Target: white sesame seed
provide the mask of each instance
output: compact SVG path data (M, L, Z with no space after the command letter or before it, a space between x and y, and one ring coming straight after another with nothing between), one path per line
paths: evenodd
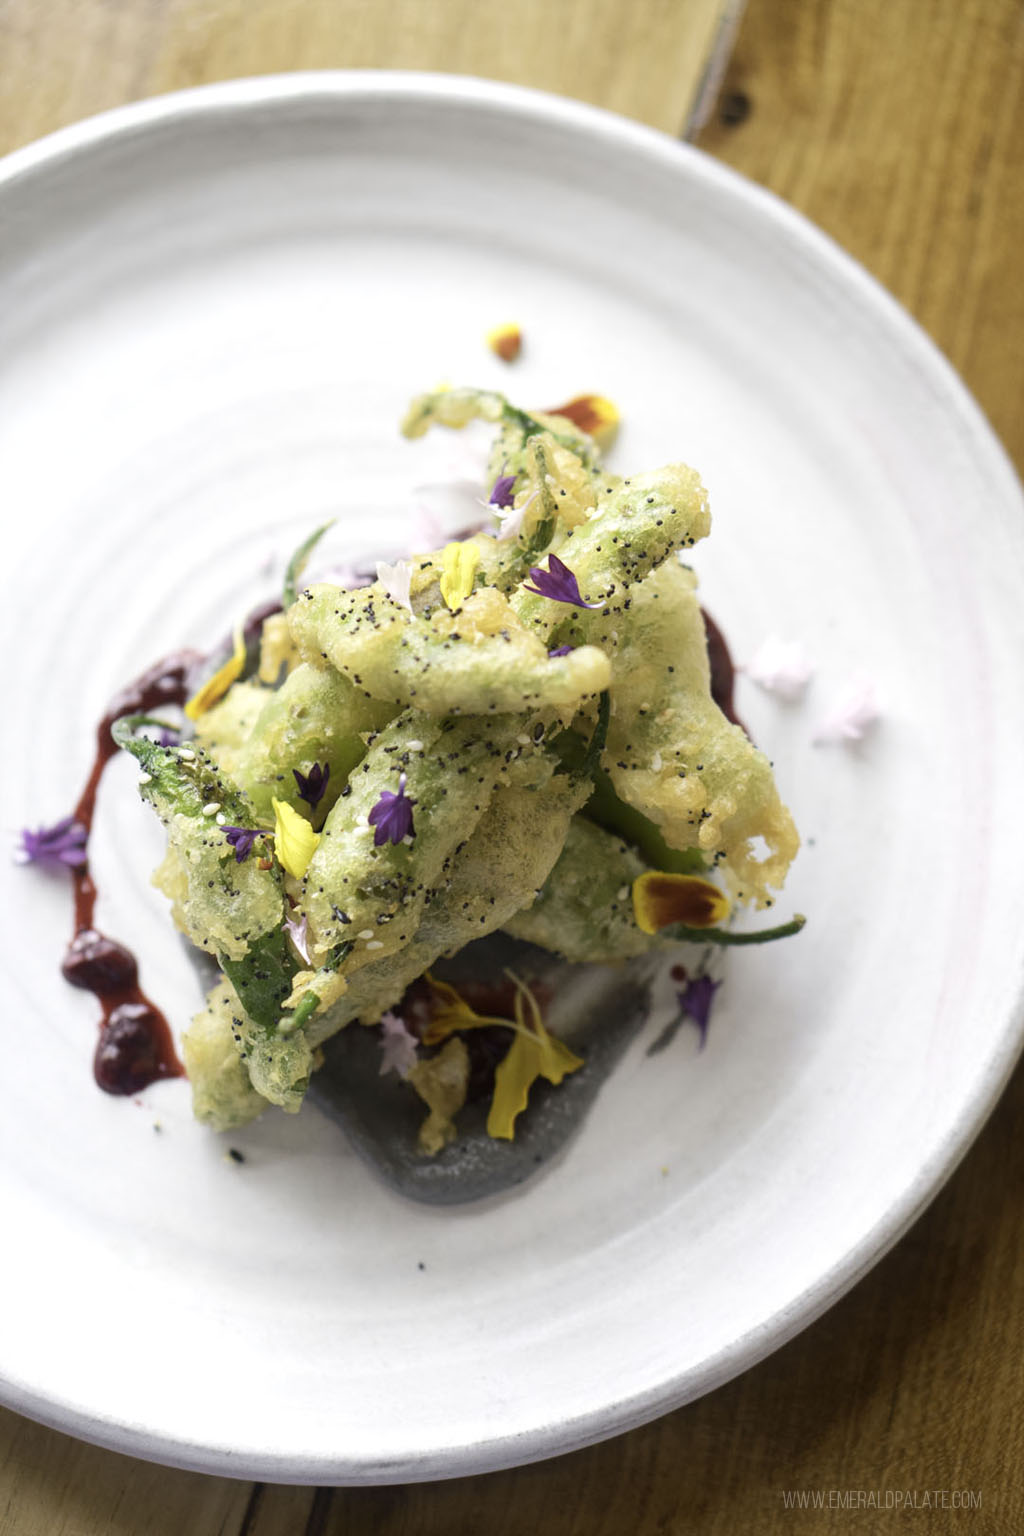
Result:
M226 823L226 816L222 812L218 812L215 819L218 826L224 826Z
M364 929L357 934L357 938L360 940L373 940L373 929Z
M220 802L212 801L205 805L202 809L203 816L213 816L220 810Z
M651 767L653 772L658 773L662 770L663 760L660 751L656 751L651 760Z
M621 901L627 899L629 892L629 885L622 885L617 892L617 899Z
M188 747L179 747L178 752L179 758L186 761L194 761L196 757L195 751Z
M423 742L417 739L407 743L407 750L419 752L423 750L424 746Z
M293 1032L296 1026L294 1015L291 1015L280 1018L277 1025L277 1033L282 1036L287 1035Z
M410 834L406 834L402 839L402 843L406 846L412 846L414 839Z
M526 746L530 745L531 738L525 734L519 734L516 739L519 745Z
M152 776L148 773L144 772L139 775L138 780L138 784L146 784L152 781Z
M366 946L368 950L373 950L382 949L384 946L382 941L374 939L368 942Z

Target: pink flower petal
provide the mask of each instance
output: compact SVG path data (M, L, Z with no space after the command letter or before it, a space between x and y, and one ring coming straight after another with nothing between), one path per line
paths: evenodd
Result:
M786 641L775 635L770 635L758 648L751 659L742 669L759 686L789 702L794 702L802 696L812 675L813 669L801 643Z
M859 741L868 729L879 717L881 712L876 688L872 680L861 673L851 678L837 699L833 708L820 723L812 740L817 744L830 744Z
M394 1071L404 1080L418 1060L416 1037L410 1032L401 1018L389 1011L383 1015L380 1021L380 1043L382 1055L379 1075Z

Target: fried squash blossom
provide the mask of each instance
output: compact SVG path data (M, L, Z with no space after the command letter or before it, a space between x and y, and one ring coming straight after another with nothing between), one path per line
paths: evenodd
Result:
M289 569L284 610L263 622L259 664L243 669L238 634L232 659L186 707L195 737L181 745L155 739L142 721L121 721L117 740L142 763L141 791L167 829L168 849L155 877L183 934L217 960L221 975L183 1041L196 1116L220 1131L244 1124L269 1105L298 1110L325 1039L349 1024L376 1025L439 959L498 929L575 962L620 961L687 942L748 942L793 931L797 923L752 934L729 927L735 909L771 906L799 843L767 759L712 700L705 629L688 556L711 527L707 495L696 471L679 462L625 478L602 467L599 443L568 414L525 413L494 392L452 388L415 399L402 426L408 438L481 419L495 430L486 486L495 527L384 567L370 585L300 584L315 535ZM429 1110L421 1145L429 1153L450 1141L466 1091L469 1032L505 1025L509 1051L497 1068L488 1131L508 1138L538 1076L556 1084L583 1061L546 1030L533 994L519 981L512 1016L489 1020L436 980L432 1029L408 1046L409 1081Z

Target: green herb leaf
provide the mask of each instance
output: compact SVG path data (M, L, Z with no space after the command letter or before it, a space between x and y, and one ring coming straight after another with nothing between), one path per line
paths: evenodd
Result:
M293 553L286 569L282 595L282 604L286 609L294 604L298 595L298 583L313 551L321 539L334 524L333 519L314 531Z
M662 930L662 935L679 940L723 946L760 944L788 937L797 933L805 926L806 918L799 914L786 923L770 929L741 932L717 928L691 928L681 925L673 925Z
M245 827L254 826L252 807L240 790L225 779L201 748L183 742L180 746L164 746L147 737L136 734L143 726L166 728L166 723L147 716L125 716L113 723L111 733L116 744L138 760L148 779L140 785L143 798L162 806L172 814L178 813L200 818L204 806L215 800L228 822Z
M578 438L558 431L546 426L535 417L511 403L500 395L502 418L519 429L522 434L524 444L532 437L546 432L557 442L568 449L591 466L592 453L585 437Z
M301 998L294 1010L288 1019L289 1031L292 1032L304 1026L316 1011L320 1001L319 997L314 991L307 991Z
M244 957L234 960L220 954L218 958L222 969L234 988L243 1007L255 1024L268 1033L274 1033L282 1014L285 1001L291 992L297 967L287 946L286 934L282 928L274 928L252 940Z
M596 723L579 769L579 777L584 778L592 777L597 768L606 742L610 716L610 694L605 690L600 693Z

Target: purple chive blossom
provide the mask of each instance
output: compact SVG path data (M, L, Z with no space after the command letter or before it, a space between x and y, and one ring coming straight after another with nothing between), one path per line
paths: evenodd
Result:
M576 577L571 571L554 553L548 556L549 567L547 571L537 567L530 569L529 575L536 584L532 587L524 582L524 589L552 600L588 609L601 608L602 602L589 603L582 599Z
M572 645L567 643L548 651L548 658L557 658L562 657L572 652L576 648Z
M697 1028L700 1036L699 1050L705 1047L714 995L722 982L712 980L710 976L704 974L686 982L682 990L677 993L677 999L680 1008L681 1018L690 1018Z
M384 790L368 815L368 822L375 827L374 844L378 847L389 841L394 844L400 843L407 835L414 836L412 807L416 802L405 796L406 776L403 772L399 779L398 794Z
M38 863L52 867L81 868L87 863L87 829L70 815L49 827L42 827L33 831L27 828L21 831L21 844L14 854L17 863Z
M315 762L308 775L304 775L297 770L292 770L298 789L299 796L314 809L322 798L328 783L330 771L330 764L325 761L323 768Z
M248 857L252 851L256 838L273 835L265 831L229 826L224 826L222 830L228 843L234 847L236 862L242 864Z
M517 474L503 474L496 479L489 496L489 505L505 509L512 506L514 498L514 487L517 478Z
M177 746L181 740L181 732L174 728L164 728L156 739L157 745L164 747Z

